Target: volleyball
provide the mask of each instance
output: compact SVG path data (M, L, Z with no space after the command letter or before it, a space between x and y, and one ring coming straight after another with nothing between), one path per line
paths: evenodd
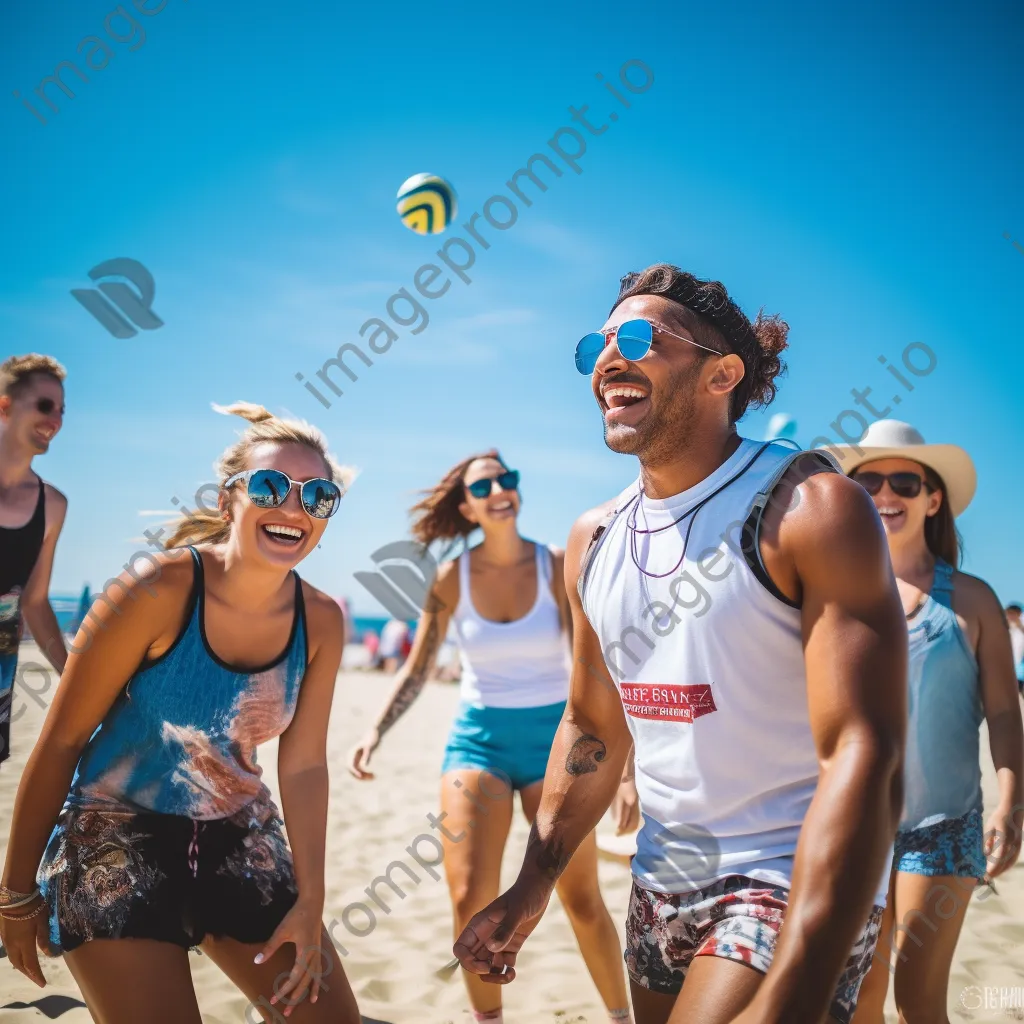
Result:
M777 413L770 418L766 433L765 440L782 439L794 440L797 430L797 422L791 415L784 413Z
M404 226L419 234L434 234L443 232L455 217L457 210L457 196L451 184L441 177L431 174L423 173L412 176L403 183L397 194L397 210Z

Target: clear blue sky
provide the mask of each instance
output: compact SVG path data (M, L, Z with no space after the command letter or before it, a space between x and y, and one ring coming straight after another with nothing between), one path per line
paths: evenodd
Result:
M635 473L635 461L606 452L588 382L572 366L576 338L602 323L623 273L663 259L724 282L746 310L780 311L791 324L790 368L775 405L741 424L759 437L772 411L794 414L804 446L852 403L850 388L873 387L883 399L901 390L880 364L919 340L935 351L939 363L897 409L931 440L963 444L979 466L979 495L962 520L968 569L988 579L1003 599L1024 598L1020 445L1024 359L1020 323L1024 278L1024 16L1018 3L936 4L652 4L507 5L490 14L472 5L329 5L313 2L174 0L148 18L126 3L147 37L117 16L104 28L114 0L7 0L0 15L3 244L0 307L3 352L48 351L69 368L67 424L37 468L71 499L52 583L59 592L103 584L136 548L149 510L170 509L172 495L188 501L240 424L213 414L208 403L245 399L313 419L362 474L303 573L315 584L376 611L352 576L381 544L403 537L413 495L467 452L495 444L523 474L523 533L560 544L577 513L617 492ZM460 194L460 225L509 179L584 104L605 133L588 138L579 176L566 168L506 232L488 229L470 277L428 304L429 327L401 337L326 411L294 379L314 372L429 261L445 237L419 237L401 226L393 205L399 183L424 170L448 177ZM142 261L156 277L155 310L166 326L124 341L110 337L69 295L95 264L121 255ZM75 60L89 81L65 72L74 100L50 88L55 114L33 92L61 60ZM655 81L641 96L624 92L618 70L628 60L644 61ZM88 69L78 44L95 34L114 52L101 70ZM629 99L627 110L596 79L598 72ZM33 98L43 125L11 93Z

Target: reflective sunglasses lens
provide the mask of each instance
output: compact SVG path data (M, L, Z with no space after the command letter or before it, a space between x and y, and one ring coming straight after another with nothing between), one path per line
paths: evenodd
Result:
M306 482L302 485L301 494L303 506L309 515L315 518L324 519L331 517L339 509L341 497L340 488L333 482L320 477Z
M489 479L481 479L467 485L467 488L472 495L479 499L485 498L491 493L492 487L492 481Z
M888 478L890 486L896 495L906 498L916 498L920 493L922 486L922 478L913 472L899 472L890 475Z
M653 331L651 324L644 320L639 319L625 322L618 329L616 336L619 351L624 358L631 361L636 361L644 357L649 351L652 345Z
M598 359L606 343L606 338L602 333L594 332L583 337L577 344L575 355L575 362L577 370L582 374L589 375L593 373Z
M866 490L868 494L873 496L879 493L884 482L885 478L880 474L872 472L857 473L853 479Z
M257 507L268 508L277 507L283 504L287 498L290 487L289 479L281 472L274 470L258 470L249 478L247 492L250 499Z
M503 473L497 477L498 484L504 490L508 491L518 489L520 477L519 471L515 470L510 470Z

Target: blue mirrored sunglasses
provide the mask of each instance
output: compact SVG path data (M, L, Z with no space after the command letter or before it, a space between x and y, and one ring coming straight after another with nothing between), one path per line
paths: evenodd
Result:
M244 480L247 485L247 496L254 505L261 508L276 508L284 504L293 485L298 489L303 509L313 518L326 519L337 513L344 492L337 484L324 478L315 478L305 481L295 481L282 472L274 469L256 469L241 472L230 477L223 485L226 489L236 482Z
M625 322L617 327L587 334L576 344L575 363L580 374L589 375L593 373L599 358L606 345L614 341L623 358L630 361L638 361L648 354L651 348L655 330L716 355L723 354L665 329L645 319L633 319Z
M492 486L495 480L503 491L515 490L519 487L520 475L519 470L507 470L493 478L483 478L466 485L468 491L475 497L481 499L488 497L492 492Z

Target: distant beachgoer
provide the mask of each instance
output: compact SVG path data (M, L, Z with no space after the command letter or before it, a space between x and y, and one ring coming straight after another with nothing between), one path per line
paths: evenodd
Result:
M844 469L871 494L883 524L909 630L909 718L904 777L904 803L896 844L888 904L881 931L889 952L878 956L865 983L855 1024L881 1024L890 973L901 1021L945 1022L951 962L973 889L980 880L995 878L1013 866L1020 853L1020 816L1024 807L1024 734L1010 639L1000 602L986 582L958 570L960 545L954 519L966 509L975 491L976 471L968 453L955 445L927 443L912 425L879 419L856 445L840 445ZM990 749L998 780L998 802L984 825L978 727L987 720Z
M842 476L830 457L742 438L735 425L749 406L771 402L789 328L777 317L748 318L722 287L663 263L626 276L605 324L576 345L576 369L590 377L609 449L639 458L639 477L619 498L580 517L570 535L565 563L576 647L570 700L553 745L542 797L521 871L511 889L471 919L454 947L464 969L500 986L515 979L517 958L577 844L590 833L612 799L633 742L643 824L633 862L626 956L638 1024L724 1024L849 1022L875 946L899 807L897 799L905 711L906 631L877 513L864 491Z
M67 498L32 469L32 460L48 451L50 443L61 428L64 414L64 368L51 357L34 354L10 357L0 365L0 764L9 757L13 692L23 620L41 650L59 674L64 671L67 655L63 636L49 600L49 587L56 545L66 514Z
M378 654L382 669L386 673L394 673L403 660L403 652L408 638L409 628L406 622L391 618L382 629Z
M194 512L176 524L166 547L143 572L134 565L96 604L77 641L17 793L0 896L0 934L12 966L44 986L36 945L60 949L94 1019L107 1024L201 1024L187 952L198 945L264 1015L291 1006L290 1020L307 1024L360 1024L356 1003L322 920L328 794L327 725L342 648L343 624L338 604L299 579L293 569L320 541L349 475L330 458L323 435L307 424L277 419L261 407L241 403L220 411L240 414L252 424L219 460L220 495L217 510ZM284 822L255 763L256 746L279 736L278 772Z
M372 629L368 629L362 635L361 642L366 649L368 654L368 667L373 670L379 669L380 665L380 658L379 654L380 642L379 635Z
M564 710L568 691L571 624L564 584L562 552L518 535L519 477L494 450L462 460L414 508L413 534L422 544L467 537L479 528L484 541L440 567L419 622L415 644L376 723L350 755L350 769L358 779L373 779L368 765L382 738L421 693L452 621L462 655L462 702L448 741L442 768L444 859L453 906L455 933L498 893L499 871L513 812L513 791L519 790L524 815L532 822L540 799L552 740ZM583 837L557 888L586 964L613 1022L630 1020L617 934L598 887L596 840L592 833ZM501 991L465 974L475 1021L501 1022ZM621 806L635 808L635 787L625 782Z
M1024 621L1022 621L1022 609L1021 605L1014 603L1007 606L1005 610L1010 633L1013 659L1020 692L1024 695Z

